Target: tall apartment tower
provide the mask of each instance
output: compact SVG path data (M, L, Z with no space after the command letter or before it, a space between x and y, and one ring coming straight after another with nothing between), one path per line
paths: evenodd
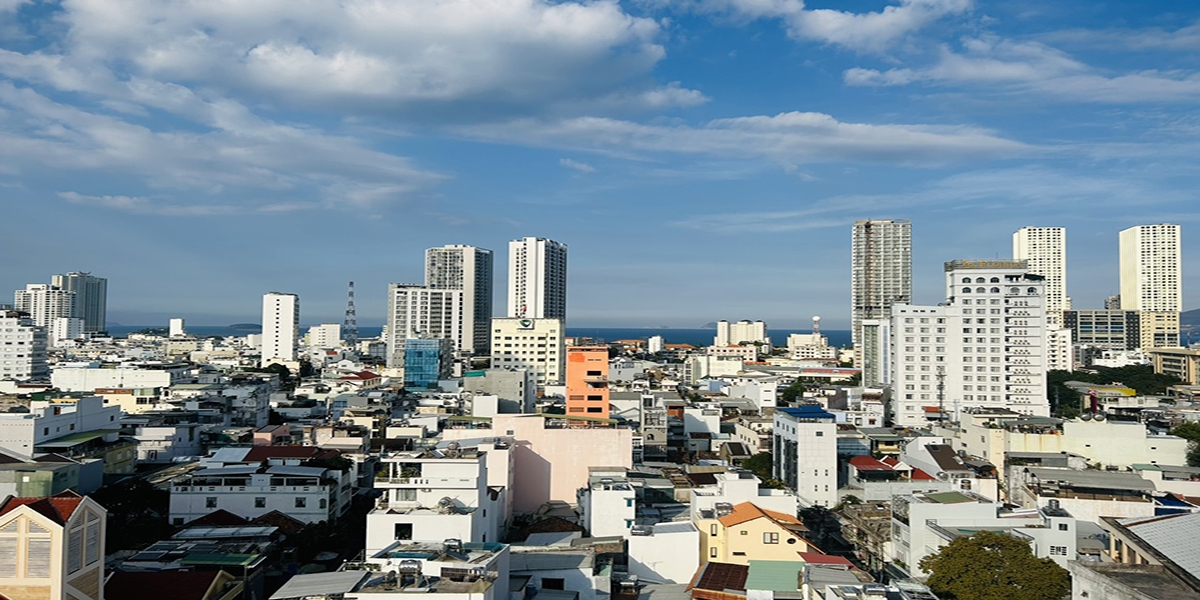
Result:
M1181 254L1180 226L1171 224L1157 224L1136 226L1120 231L1119 238L1120 287L1121 309L1140 311L1142 319L1142 334L1146 344L1154 347L1179 346L1179 314L1182 309Z
M856 352L856 361L861 365L863 360L861 346L863 337L862 324L864 320L890 318L892 305L910 303L912 298L912 258L911 223L906 220L859 220L854 223L852 233L852 339Z
M455 352L463 341L463 291L452 289L432 289L419 285L394 283L389 285L388 300L388 318L386 335L387 351L387 366L395 368L404 366L406 339L441 338L453 340Z
M566 321L567 259L567 245L555 241L542 238L527 237L509 242L508 297L508 316L523 318L554 318Z
M25 290L16 290L14 296L14 310L28 314L36 327L50 327L56 318L72 317L75 303L75 293L48 284L27 284Z
M21 381L46 378L50 375L47 360L48 337L46 328L36 326L30 318L19 312L11 311L0 311L0 337L5 342L0 347L0 381L7 380Z
M84 319L84 333L96 333L105 331L106 315L107 279L94 276L89 273L77 272L54 275L51 282L54 287L74 293L73 317Z
M1001 259L997 260L956 260L945 264L947 301L935 306L896 305L892 307L890 376L893 390L892 419L897 426L922 427L933 421L957 419L964 412L981 408L1001 408L1032 416L1049 416L1050 408L1046 392L1049 340L1045 317L1045 278L1028 273L1026 261Z
M263 296L261 367L266 367L273 363L293 362L297 360L297 347L299 336L299 320L300 308L298 295L287 293L270 292Z
M425 286L431 289L462 290L462 344L458 349L460 353L481 356L489 354L490 334L489 330L493 303L493 254L491 250L464 245L448 245L438 248L426 249Z
M1071 309L1070 299L1066 294L1066 229L1061 227L1023 227L1014 233L1012 237L1013 256L1014 260L1026 260L1029 274L1039 275L1045 278L1045 294L1044 298L1049 328L1058 328L1063 326L1063 312Z
M589 346L566 347L567 364L566 369L566 385L567 389L566 410L568 416L582 416L608 419L609 415L609 403L610 397L608 384L609 368L608 348L604 346L595 347Z

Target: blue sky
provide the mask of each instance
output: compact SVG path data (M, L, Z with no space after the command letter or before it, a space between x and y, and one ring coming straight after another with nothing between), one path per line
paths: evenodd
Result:
M480 0L330 1L0 0L0 289L12 289L75 269L109 277L109 320L147 325L182 315L193 325L256 321L261 293L274 290L300 293L303 321L341 320L347 280L356 280L360 323L382 323L386 283L420 281L423 249L448 243L474 244L497 252L497 311L502 311L508 239L547 236L570 245L569 322L585 326L695 326L718 319L762 318L775 328L804 327L817 314L830 329L848 326L850 224L858 218L907 218L913 220L916 301L938 302L943 260L1008 256L1011 232L1024 225L1068 227L1068 291L1079 308L1096 308L1117 289L1117 231L1135 224L1170 222L1183 225L1185 309L1200 306L1195 231L1200 214L1200 5L1194 2L669 0L600 1Z

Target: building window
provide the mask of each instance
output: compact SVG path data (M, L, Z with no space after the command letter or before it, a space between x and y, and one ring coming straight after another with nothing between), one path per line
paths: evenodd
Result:
M779 536L778 532L764 532L763 537L763 544L779 544Z
M217 508L217 497L205 497L205 508Z
M1066 523L1059 523L1058 526L1058 530L1061 531L1068 531L1070 526Z
M1063 546L1050 546L1049 552L1050 556L1067 556L1067 547Z
M715 547L711 547L710 550L710 558L716 558L717 556L717 548Z
M254 502L254 508L266 508L266 497L255 497Z
M399 540L412 540L413 528L412 523L398 523L394 525L394 539Z
M296 497L294 502L295 508L305 508L307 505L307 498L303 497Z
M710 526L710 536L714 536L718 535L718 527L715 523Z

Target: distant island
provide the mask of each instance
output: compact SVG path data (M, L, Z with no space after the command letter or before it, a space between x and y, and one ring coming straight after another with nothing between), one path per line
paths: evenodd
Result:
M702 329L716 329L717 327L717 323L715 322L710 322L699 328Z
M227 326L227 330L228 329L239 331L261 331L263 327L259 324L249 323L241 323L239 324L234 324Z

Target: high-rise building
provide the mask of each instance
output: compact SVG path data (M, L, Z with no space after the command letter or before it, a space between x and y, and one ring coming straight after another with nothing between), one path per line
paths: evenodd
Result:
M742 320L732 324L725 320L717 321L717 333L714 337L714 346L722 347L736 345L758 343L769 347L771 342L768 336L767 324L760 320L754 321Z
M494 318L492 322L492 336L491 343L492 367L496 369L525 368L533 372L538 386L555 385L563 383L563 366L565 358L565 340L563 323L560 319Z
M854 223L852 231L852 339L856 352L856 362L862 366L862 321L869 319L890 319L892 304L909 304L912 299L912 257L911 224L908 220L859 220Z
M542 238L527 237L509 242L508 297L508 317L545 318L566 319L567 264L567 245L555 241Z
M447 245L439 248L426 249L425 286L432 289L462 290L463 294L462 315L462 338L459 353L479 356L488 354L490 338L489 329L493 311L493 251L466 245Z
M0 380L12 380L21 381L46 378L49 374L47 359L47 328L36 326L30 318L21 312L7 311L0 314Z
M837 418L818 405L803 405L795 408L777 408L774 415L773 428L773 475L800 498L801 503L807 506L832 507L838 503L838 493Z
M1180 226L1171 224L1133 226L1120 232L1119 239L1120 261L1120 297L1122 309L1159 312L1178 312L1182 310L1181 257Z
M607 346L574 346L567 348L566 383L567 390L566 411L568 416L582 416L608 419L609 415L609 402L610 398L608 382L609 368L609 356Z
M300 308L298 295L287 293L271 292L263 296L261 366L265 367L275 363L291 363L297 360L297 347L299 336L299 320Z
M1061 327L1063 323L1063 312L1071 309L1070 299L1066 294L1066 229L1062 227L1023 227L1014 233L1012 237L1013 259L1027 261L1030 274L1043 276L1045 280L1045 296L1047 319L1051 328Z
M41 327L50 327L54 319L73 316L75 300L75 293L48 284L27 284L25 290L17 290L14 295L14 310L28 314L32 320L34 325Z
M311 348L323 348L328 349L337 348L342 345L341 324L335 323L323 323L316 326L310 327L307 333L306 343Z
M1182 309L1181 256L1180 226L1171 224L1138 225L1121 231L1119 235L1120 291L1121 309L1141 311L1141 333L1146 343L1142 348L1179 346L1179 314Z
M412 338L444 338L453 341L455 353L463 340L462 316L463 291L455 289L432 289L420 285L396 283L389 285L388 302L388 322L385 336L388 350L387 367L398 368L404 365L406 340Z
M974 408L1002 408L1033 416L1050 416L1046 388L1046 373L1049 360L1044 298L1045 278L1028 274L1025 261L1003 260L957 260L945 264L948 301L936 306L895 305L892 309L891 340L893 405L892 412L895 425L918 428L934 421L956 419L961 413ZM1059 356L1058 362L1070 360Z
M171 318L169 321L169 327L168 331L170 337L181 337L186 336L185 318Z
M77 272L72 273L53 275L51 283L54 287L74 293L72 314L69 316L84 319L84 333L94 333L106 331L106 313L107 279L94 276L89 273Z

